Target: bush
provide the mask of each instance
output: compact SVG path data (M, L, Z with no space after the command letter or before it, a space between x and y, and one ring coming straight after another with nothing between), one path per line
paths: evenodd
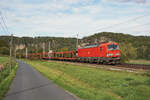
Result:
M8 66L5 66L8 64L4 65L5 67L1 70L0 75L0 84L2 81L3 80L9 75L9 70Z

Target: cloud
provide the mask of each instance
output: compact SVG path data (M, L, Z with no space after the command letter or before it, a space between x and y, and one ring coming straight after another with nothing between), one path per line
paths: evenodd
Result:
M119 2L126 3L130 2L139 3L146 3L146 0L104 0L106 1L110 1Z
M148 18L147 20L141 20L141 22L137 22L135 21L131 23L124 25L124 24L111 29L106 29L100 30L100 28L113 25L140 15L150 11L149 10L149 5L144 5L137 6L137 4L133 3L132 6L124 5L123 3L116 3L119 5L112 6L111 3L105 2L93 3L97 0L44 0L46 1L40 0L43 2L37 3L33 3L37 1L35 0L23 0L12 0L11 4L9 2L11 1L7 0L1 0L0 5L0 9L6 17L6 22L10 31L19 36L36 36L34 35L41 36L63 36L68 37L75 36L77 33L80 34L80 37L86 36L98 32L107 31L124 32L128 33L132 32L133 28L119 30L119 27L123 27L130 26L143 22L147 22ZM118 0L118 1L119 2L128 2L132 0ZM139 28L140 30L144 30L145 28L141 27L143 28ZM104 0L102 1L112 1L112 0ZM0 31L2 33L1 28ZM136 0L137 3L138 0Z

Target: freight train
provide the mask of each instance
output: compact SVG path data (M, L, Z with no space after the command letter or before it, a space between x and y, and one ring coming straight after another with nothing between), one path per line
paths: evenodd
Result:
M80 48L78 48L78 50L71 51L57 52L42 53L34 54L29 54L29 56L38 55L39 55L41 59L59 60L67 61L71 61L86 62L92 63L95 62L93 63L109 64L116 64L120 63L120 55L121 57L120 49L118 43L114 42L103 42L103 43L92 45L87 46Z

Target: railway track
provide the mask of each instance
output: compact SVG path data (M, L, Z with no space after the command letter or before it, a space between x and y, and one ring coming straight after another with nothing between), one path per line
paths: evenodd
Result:
M150 65L140 64L131 64L123 63L115 66L130 68L137 69L139 69L150 70Z
M122 68L135 69L139 69L146 70L150 70L150 65L140 64L131 64L125 63L114 65L110 65L102 64L98 64L94 63L94 64L99 65L104 65L110 67L108 66L113 66L117 68Z

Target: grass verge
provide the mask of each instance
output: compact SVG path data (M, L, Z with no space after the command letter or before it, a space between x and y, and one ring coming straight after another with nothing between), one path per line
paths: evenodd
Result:
M0 100L2 100L8 90L11 83L11 82L15 76L16 75L16 71L18 67L18 63L17 65L14 61L13 64L13 65L11 73L9 73L9 68L7 65L4 70L3 68L3 71L1 71L0 76ZM0 57L1 59L0 60L0 64L5 64L9 62L9 58L7 57Z
M85 100L150 100L150 77L146 76L143 76L138 74L125 72L113 71L88 67L84 65L77 65L59 62L54 62L34 61L29 61L28 59L27 63L34 67L34 68L40 72L55 83L68 91L73 93L77 96Z

